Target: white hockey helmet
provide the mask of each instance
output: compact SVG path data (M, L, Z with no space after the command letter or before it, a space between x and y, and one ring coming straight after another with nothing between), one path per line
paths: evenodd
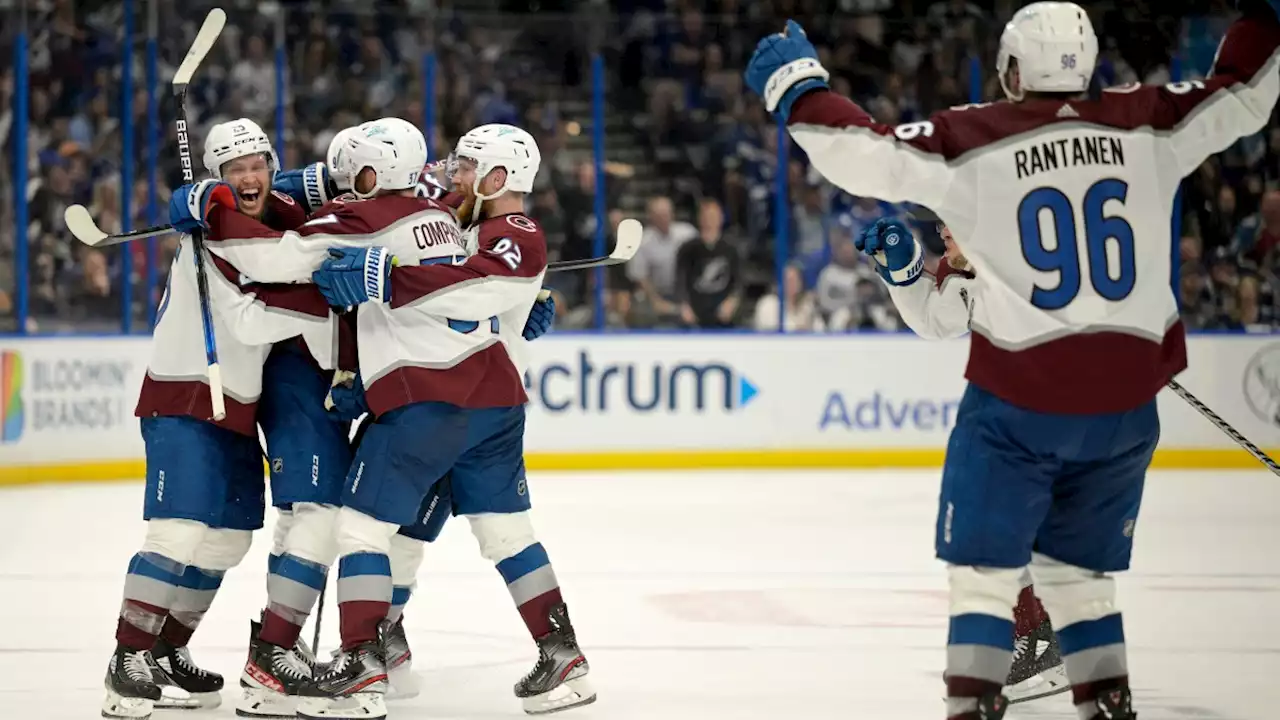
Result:
M214 125L206 137L203 161L207 171L216 179L222 180L222 168L227 162L255 154L263 154L269 162L272 179L279 166L279 161L268 137L257 123L246 118L239 119Z
M997 60L997 69L1002 88L1009 99L1016 101L1023 99L1027 92L1081 93L1087 90L1095 67L1098 51L1098 42L1088 14L1074 2L1034 2L1020 9L1006 25L1001 37ZM1016 94L1010 89L1007 76L1011 58L1017 61L1019 80Z
M457 159L468 159L476 163L476 174L474 192L479 200L489 200L497 197L509 190L517 192L528 193L532 191L541 160L540 152L532 135L516 126L501 124L488 124L474 128L463 135L459 140L454 154ZM497 167L505 168L508 176L503 187L491 195L482 195L479 190L480 183L487 174Z
M350 191L355 177L350 174L342 159L341 155L351 135L358 128L350 127L341 130L335 134L328 148L325 158L330 177L340 191Z
M353 184L352 191L359 197L369 198L381 190L403 190L416 188L427 159L427 146L423 135L415 125L399 118L389 117L364 123L358 126L345 139L342 147L336 154L338 158L337 174L349 174ZM365 168L373 169L376 179L372 189L364 193L354 190L354 179Z

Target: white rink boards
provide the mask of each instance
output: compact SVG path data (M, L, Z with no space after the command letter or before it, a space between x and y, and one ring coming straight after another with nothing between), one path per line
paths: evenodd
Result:
M536 526L553 559L601 696L595 705L560 715L567 720L757 720L863 718L940 719L946 612L944 574L931 549L937 470L915 472L542 474L531 476ZM1152 473L1138 526L1136 568L1121 583L1137 701L1142 720L1264 720L1280 703L1280 480L1262 472L1167 472ZM0 550L0 618L0 694L8 716L66 720L97 717L102 674L110 651L123 573L142 536L138 483L12 488L0 493L0 526L8 531ZM510 687L532 665L534 652L496 571L479 557L465 524L454 521L427 555L406 620L424 693L414 701L392 704L392 718L498 719L524 717ZM206 714L159 713L154 717L230 718L249 619L262 606L268 534L261 533L243 567L233 570L192 645L197 662L228 676L223 707ZM1074 719L1067 695L1015 707L1009 718ZM336 643L337 614L331 593L323 647Z

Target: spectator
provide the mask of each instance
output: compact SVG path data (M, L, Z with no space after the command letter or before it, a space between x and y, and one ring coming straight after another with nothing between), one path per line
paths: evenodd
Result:
M823 332L825 327L812 293L804 289L802 269L797 265L792 263L784 269L783 288L785 295L785 319L784 332ZM760 298L755 307L754 329L763 332L776 332L779 328L779 316L782 310L779 305L779 297L775 286L774 291Z
M743 281L740 257L734 247L722 238L724 215L718 202L708 198L699 202L699 241L685 242L677 252L676 266L678 286L677 290L681 298L681 319L686 326L716 329L732 328L740 305Z
M676 259L679 248L686 242L698 236L698 232L690 223L675 220L672 203L669 197L657 196L650 199L648 209L648 222L643 232L641 245L636 255L627 265L628 276L636 286L633 305L633 315L638 315L642 325L671 324L679 322L680 310L677 301Z
M858 299L857 283L865 276L859 267L860 263L859 256L851 240L846 239L832 245L832 262L820 271L815 292L820 317L826 327L833 331L843 332L850 329L854 319L854 309Z
M1256 263L1273 269L1275 264L1273 251L1280 242L1280 191L1270 190L1263 195L1258 212L1242 221L1235 236L1235 246L1238 251Z

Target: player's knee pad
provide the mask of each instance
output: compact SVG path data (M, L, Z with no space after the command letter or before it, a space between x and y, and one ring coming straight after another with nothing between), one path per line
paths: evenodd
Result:
M292 518L284 542L284 549L287 554L327 567L333 564L338 552L336 529L340 509L332 505L300 502L293 504Z
M1117 612L1115 584L1114 579L1108 575L1064 563L1040 554L1033 554L1031 569L1035 580L1036 593L1056 628L1062 628L1076 623L1101 619Z
M272 547L271 554L278 556L285 554L286 538L293 522L293 515L292 510L279 509L276 522L273 529Z
M424 558L425 546L424 542L403 535L397 534L391 538L389 557L393 584L397 586L412 586L416 584L416 576Z
M369 552L389 555L391 540L398 530L399 526L376 519L359 511L344 507L338 511L335 529L338 554L343 556L355 553Z
M210 528L206 533L203 540L197 549L191 564L205 570L225 571L237 566L247 553L252 543L252 531Z
M536 542L529 512L524 511L513 513L488 513L467 516L473 533L479 544L482 556L495 563L511 558Z
M950 604L949 613L952 617L968 614L980 614L1012 620L1014 607L1022 588L1022 568L996 568L950 565L948 569L950 592Z
M192 564L197 552L209 529L205 524L196 521L179 519L155 519L147 521L147 530L141 553L154 553L184 565Z

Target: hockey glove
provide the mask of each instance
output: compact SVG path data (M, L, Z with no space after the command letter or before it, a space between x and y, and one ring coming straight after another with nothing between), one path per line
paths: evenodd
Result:
M213 205L222 205L235 210L238 206L238 199L233 188L227 183L211 179L206 179L194 184L183 185L173 192L169 204L169 222L178 232L189 233L195 230L208 228L207 217Z
M873 258L877 271L886 283L895 286L906 286L915 282L923 272L923 251L908 227L900 221L886 218L880 220L864 229L855 240L855 248Z
M355 421L370 411L365 394L365 390L360 374L339 370L334 373L333 383L325 402L325 408L335 420L345 422Z
M800 25L789 19L784 32L767 36L758 43L745 71L745 83L764 100L766 110L775 114L780 122L786 123L793 104L801 95L812 90L828 87L829 74L818 61L817 52Z
M272 189L290 196L295 201L307 209L308 214L314 213L339 194L336 185L332 180L327 166L321 162L317 162L300 169L284 171L277 174L273 183Z
M331 306L341 307L355 306L369 301L390 302L390 274L397 260L384 246L330 248L328 257L312 275L312 281Z
M547 333L552 327L556 308L554 299L547 290L542 290L536 303L535 301L521 335L525 340L532 341Z

